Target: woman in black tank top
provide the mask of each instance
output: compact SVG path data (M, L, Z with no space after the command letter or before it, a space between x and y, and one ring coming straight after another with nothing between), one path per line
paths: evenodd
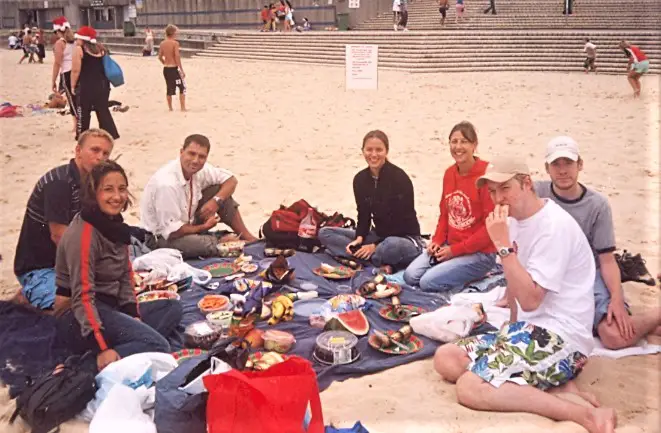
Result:
M96 43L96 32L90 27L85 26L80 28L75 36L78 44L74 51L72 63L71 85L76 95L78 110L78 121L76 139L83 132L90 128L91 112L95 110L100 128L105 130L115 139L120 138L108 106L110 83L106 77L103 62L103 57L107 52L101 44Z

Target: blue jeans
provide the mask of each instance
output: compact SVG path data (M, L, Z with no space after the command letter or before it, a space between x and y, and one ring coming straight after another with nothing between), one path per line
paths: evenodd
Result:
M56 291L56 286L55 282L56 274L54 268L45 268L31 271L18 276L17 278L22 288L21 293L34 307L42 309L49 309L53 307L55 301Z
M596 273L594 286L595 306L595 311L593 325L593 335L598 337L598 326L603 319L608 315L608 309L611 299L611 295L601 275L600 268L596 268ZM630 306L625 302L625 307L631 316Z
M426 250L422 254L415 259L407 268L404 274L404 279L407 284L411 286L419 286L423 291L432 292L442 292L450 290L454 288L463 287L466 283L484 278L489 271L494 268L496 261L496 255L478 252L473 254L455 257L448 260L432 266L430 263L430 257Z
M398 237L392 236L386 238L377 245L374 253L371 258L371 263L378 267L386 265L390 265L395 269L401 269L407 266L422 251L423 247L421 238L416 236L406 237ZM354 259L356 258L346 252L347 245L355 239L357 233L353 229L329 227L324 227L319 232L318 238L321 243L333 256ZM380 239L374 232L370 232L363 241L363 245L373 244Z
M95 304L103 325L102 333L108 347L114 350L123 358L134 354L148 352L158 352L167 353L171 352L170 345L166 339L150 326L101 302L97 301ZM85 337L82 336L80 325L70 309L62 317L58 318L58 336L70 347L76 352L83 353L89 350L99 354L100 349L92 333Z

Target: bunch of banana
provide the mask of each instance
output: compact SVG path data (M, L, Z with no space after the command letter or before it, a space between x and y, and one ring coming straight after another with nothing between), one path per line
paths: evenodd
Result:
M276 298L273 302L271 306L271 317L268 322L269 325L274 325L280 322L281 320L286 321L292 320L294 315L294 309L292 300L288 296L281 295Z

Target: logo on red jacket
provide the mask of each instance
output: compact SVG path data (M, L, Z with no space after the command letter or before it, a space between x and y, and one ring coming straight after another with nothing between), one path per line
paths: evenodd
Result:
M459 230L463 230L473 225L476 219L473 213L470 199L463 191L458 190L446 195L448 212L448 222L451 227Z

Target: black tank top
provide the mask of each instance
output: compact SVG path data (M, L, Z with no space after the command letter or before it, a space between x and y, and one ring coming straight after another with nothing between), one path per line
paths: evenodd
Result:
M83 55L80 76L80 80L79 78L81 88L91 90L107 85L108 81L105 72L103 64L102 57L98 57L88 54L83 48Z

